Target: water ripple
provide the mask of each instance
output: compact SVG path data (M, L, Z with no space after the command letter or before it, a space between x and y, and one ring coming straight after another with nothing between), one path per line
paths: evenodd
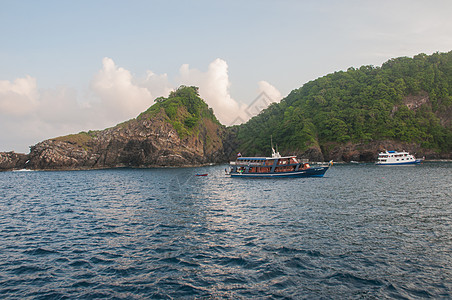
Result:
M452 209L450 201L452 194L452 163L427 163L416 167L387 168L370 165L337 165L322 179L258 180L238 180L224 177L224 166L176 169L110 170L63 172L0 172L0 293L3 298L62 299L89 298L142 299L216 298L233 299L391 298L414 299L452 297L452 236ZM203 179L193 175L201 172L210 174Z

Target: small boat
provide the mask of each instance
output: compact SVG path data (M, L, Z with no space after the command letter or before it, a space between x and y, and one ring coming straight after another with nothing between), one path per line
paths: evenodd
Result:
M379 153L377 162L374 164L379 165L399 165L420 164L423 160L425 158L419 159L417 159L412 155L405 151L400 152L396 151L384 151L386 152L381 152Z
M206 176L209 174L205 173L201 174L198 173L194 176Z
M332 160L327 166L312 167L307 163L299 162L295 156L288 156L282 157L277 151L276 153L272 146L272 157L242 157L240 154L235 161L230 162L230 171L226 173L232 177L253 178L299 177L322 177L332 164Z

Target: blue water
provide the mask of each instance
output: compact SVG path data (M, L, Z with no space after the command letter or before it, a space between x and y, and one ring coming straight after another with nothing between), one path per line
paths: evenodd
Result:
M259 179L225 178L223 166L176 169L127 169L83 171L37 172L0 172L0 299L60 299L71 298L162 299L197 298L246 299L282 299L394 298L405 299L452 298L452 163L427 163L417 166L334 165L323 178L289 179ZM195 173L209 173L208 177L195 177Z

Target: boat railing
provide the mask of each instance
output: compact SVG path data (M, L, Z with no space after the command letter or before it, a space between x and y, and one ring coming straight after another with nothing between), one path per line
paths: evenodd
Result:
M230 165L245 166L268 166L263 163L265 162L255 162L239 161L232 161L231 160Z

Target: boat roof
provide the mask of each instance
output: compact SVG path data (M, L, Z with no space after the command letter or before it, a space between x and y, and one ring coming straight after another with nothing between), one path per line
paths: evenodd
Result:
M388 150L390 151L380 152L380 154L385 154L389 153L392 154L396 153L398 154L402 154L406 153L409 154L409 152L405 151L400 151Z
M297 156L287 156L283 157L238 157L237 160L266 160L281 159L285 159L294 158Z
M412 155L408 152L406 151L391 151L393 150L389 151L381 152L380 151L379 156L390 155L388 154L395 155Z

